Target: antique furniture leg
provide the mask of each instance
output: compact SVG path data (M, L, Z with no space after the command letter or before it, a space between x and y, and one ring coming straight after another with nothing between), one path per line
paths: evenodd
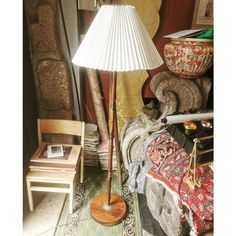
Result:
M27 185L27 189L28 195L29 205L30 211L33 211L34 206L33 203L33 197L31 189L31 182L27 177L26 179Z

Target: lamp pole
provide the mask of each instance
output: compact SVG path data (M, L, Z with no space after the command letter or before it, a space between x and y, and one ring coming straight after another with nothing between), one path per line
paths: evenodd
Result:
M108 158L108 167L107 188L107 204L110 205L111 188L112 172L113 152L113 139L115 142L115 147L116 155L117 167L119 182L120 186L121 184L121 175L120 156L119 147L118 132L117 123L116 102L116 86L117 72L113 72L111 78L109 82L109 96L110 100L109 107L109 137Z
M104 225L113 225L117 224L122 221L125 215L126 211L126 204L123 198L117 194L111 193L112 170L113 152L113 142L115 141L116 158L117 162L117 168L119 176L119 180L121 184L120 156L118 141L117 123L116 104L116 84L117 72L112 72L112 74L109 83L109 134L108 157L108 164L107 187L107 192L97 195L91 202L90 207L90 211L93 218L98 222Z

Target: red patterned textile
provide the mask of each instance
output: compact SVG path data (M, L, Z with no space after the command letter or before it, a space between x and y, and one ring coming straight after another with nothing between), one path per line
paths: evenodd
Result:
M213 203L214 196L213 185L213 172L207 165L203 166L197 166L197 172L198 178L201 184L201 187L195 187L194 191L192 191L183 179L190 160L190 156L185 151L174 139L167 131L154 139L147 146L147 152L149 157L154 164L153 168L148 173L150 176L166 186L179 197L181 204L187 206L191 213L191 217L186 217L188 220L195 233L200 234L213 229L213 210L214 212Z

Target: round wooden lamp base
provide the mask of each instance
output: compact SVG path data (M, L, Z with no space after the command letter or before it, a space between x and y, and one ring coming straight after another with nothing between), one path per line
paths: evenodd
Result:
M110 205L107 205L107 193L103 193L98 195L93 199L92 200L90 204L90 211L91 215L94 219L94 220L103 225L111 226L120 223L123 219L125 215L126 211L126 204L122 197L118 195L111 193L111 196Z

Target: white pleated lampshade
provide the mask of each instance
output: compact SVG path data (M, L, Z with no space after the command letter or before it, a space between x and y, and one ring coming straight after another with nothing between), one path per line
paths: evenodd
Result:
M158 52L151 38L137 12L135 7L127 5L103 5L98 12L80 45L72 61L76 65L88 68L106 71L112 71L121 72L139 70L148 70L153 69L161 65L163 61Z

